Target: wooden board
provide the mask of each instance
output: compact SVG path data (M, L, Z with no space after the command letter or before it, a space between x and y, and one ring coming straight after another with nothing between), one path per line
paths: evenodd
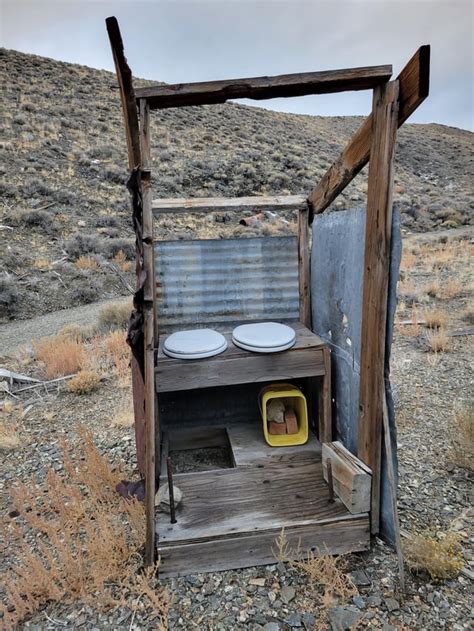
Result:
M275 448L268 445L264 439L262 422L250 424L242 424L229 426L227 430L235 466L240 467L262 466L277 465L283 462L289 464L298 464L304 461L317 462L321 461L321 447L315 436L311 433L306 445Z
M373 103L373 125L371 155L368 178L368 192L365 237L361 344L358 436L358 456L372 471L371 528L375 535L379 530L382 420L385 391L384 375L387 314L387 306L392 218L392 198L393 168L398 116L398 80L374 90Z
M330 458L332 471L334 490L336 494L352 515L370 511L371 493L371 471L366 465L345 448L343 444L338 441L322 444L322 462L324 479L328 481L327 470L327 462Z
M302 96L310 94L322 94L353 90L371 89L390 78L392 73L392 67L388 65L281 75L202 82L160 85L136 89L136 98L146 98L152 109L206 104L223 103L230 99L248 98L257 100L275 98Z
M249 352L234 346L231 340L231 332L224 333L229 345L227 350L220 355L206 359L186 361L167 357L163 352L164 337L160 335L156 372L156 392L170 392L228 385L290 379L312 376L321 376L325 374L323 350L324 344L321 339L299 323L291 323L297 334L295 346L287 351L271 354L262 354Z
M309 233L309 221L308 219L309 211L307 207L298 213L298 259L299 281L300 320L307 328L311 329L311 291L310 268Z
M271 529L266 531L243 535L228 536L221 538L203 538L200 542L190 543L158 544L158 552L161 562L159 573L161 577L180 576L201 572L207 572L256 566L275 563L277 550L276 541L281 533L281 529ZM290 549L316 553L320 551L325 554L342 554L367 550L371 547L368 515L358 515L300 526L289 526L285 528L285 537ZM296 555L290 554L291 559Z
M370 154L372 139L373 118L371 114L356 132L339 157L332 165L308 197L311 215L323 212L344 189L368 162ZM397 77L400 84L400 104L398 116L398 127L406 120L429 95L430 46L421 46Z
M153 200L152 207L155 214L192 212L193 213L243 211L258 213L266 210L275 211L302 210L308 209L307 201L305 195L290 195L271 197L266 196L250 197L222 198L217 197L213 198L166 198Z

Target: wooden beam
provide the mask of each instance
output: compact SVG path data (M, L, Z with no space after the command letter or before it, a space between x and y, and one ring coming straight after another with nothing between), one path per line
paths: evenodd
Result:
M146 98L151 109L208 104L223 103L230 99L241 99L245 98L258 100L285 97L294 97L312 94L322 94L358 90L371 89L390 78L392 73L392 65L382 65L356 68L304 73L213 81L152 86L137 89L136 94L137 98Z
M155 336L154 291L155 286L154 271L153 232L151 203L150 145L150 133L149 108L146 101L140 101L140 144L142 159L142 173L141 177L143 214L143 231L142 235L143 245L143 268L145 273L144 288L144 325L145 411L145 501L146 523L145 564L149 566L155 562L155 506L156 478L160 463L156 461L155 435L157 420L157 410L155 406Z
M312 216L323 212L345 188L367 163L369 159L372 140L373 119L371 114L358 129L339 157L331 166L315 189L310 194L308 198L311 213L310 222L312 222ZM430 45L421 46L397 77L400 87L399 102L398 127L400 127L425 99L429 93Z
M309 228L308 223L308 217L309 209L306 207L298 213L298 262L299 284L299 310L300 320L307 328L311 329L311 299L310 276Z
M194 213L215 212L246 211L257 213L267 210L274 211L305 210L309 209L304 195L291 195L293 196L261 197L215 198L174 198L153 200L152 205L154 214L191 212Z
M321 443L332 442L332 411L331 378L331 351L326 345L323 349L323 358L324 372L318 392L318 438Z
M392 217L393 162L398 121L399 81L394 81L374 89L372 116L373 122L371 156L369 165L367 210L366 217L362 317L358 437L358 456L372 471L372 492L371 519L372 533L378 533L379 522L381 444L383 417L383 403L385 395L384 372L388 286Z
M331 465L334 488L336 494L341 500L351 514L365 513L370 511L371 493L371 471L366 465L345 448L341 442L337 441L322 444L322 455L323 475L325 480L328 481L327 461L331 460Z
M129 168L133 169L139 166L141 161L138 118L137 109L131 71L124 54L124 47L118 23L116 17L110 17L106 19L106 25L112 51L119 87L125 125L128 154Z

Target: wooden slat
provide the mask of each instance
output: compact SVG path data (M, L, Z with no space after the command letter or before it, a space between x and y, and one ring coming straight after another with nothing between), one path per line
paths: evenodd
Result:
M318 419L319 439L321 443L332 441L332 410L331 387L331 353L329 348L326 346L323 350L324 374L321 384L318 391Z
M308 222L308 215L309 211L307 207L298 213L298 259L299 281L299 292L300 320L307 328L311 329L311 296L310 273L309 231Z
M328 170L317 186L308 197L311 212L310 223L313 215L323 212L345 188L367 163L369 159L372 140L373 119L371 114L358 129L339 157ZM398 118L398 127L406 120L428 96L429 90L430 55L430 46L426 45L419 48L398 76L400 87L399 95L400 103Z
M328 481L327 468L327 461L331 460L332 475L335 493L341 500L351 514L356 514L370 511L371 493L371 473L369 468L362 462L347 450L341 442L337 441L336 442L326 443L322 444L322 462L324 479Z
M115 65L119 87L125 125L129 165L130 169L140 166L141 161L138 118L136 100L132 78L132 74L124 54L123 42L116 17L110 17L106 19L106 25Z
M196 105L222 103L230 99L239 99L246 98L259 100L264 99L302 96L312 94L322 94L353 90L371 89L390 78L393 68L389 65L366 67L294 74L202 82L152 86L141 88L136 91L137 98L146 98L152 109Z
M358 456L372 471L371 527L373 533L377 533L379 528L381 444L383 412L383 402L385 394L384 375L388 287L392 217L392 199L393 165L398 117L398 105L399 85L397 80L375 89L373 103L373 128L368 180L368 192L365 237L361 346L358 439Z
M275 563L276 541L282 531L277 529L244 536L231 536L218 539L213 538L196 543L158 544L158 553L160 557L160 578L196 573L227 570ZM290 526L285 528L285 539L292 550L312 551L335 555L362 551L370 549L369 519L367 515L358 515L339 521L330 521L301 526Z
M149 107L143 100L140 104L140 144L142 159L142 191L143 213L142 223L143 227L143 266L145 274L144 289L144 325L145 379L145 460L146 464L145 483L146 539L145 546L145 565L153 565L155 558L155 509L156 475L159 470L159 461L156 457L156 433L159 429L155 396L155 368L154 364L155 334L154 299L154 255L152 238L153 234L151 205L150 156L150 142Z
M194 213L209 212L249 211L256 213L268 210L277 211L300 210L306 210L308 207L305 195L293 195L291 196L280 196L274 197L262 196L257 197L219 198L174 198L153 200L152 207L155 214L190 212Z
M167 357L163 352L163 335L160 339L156 372L156 384L157 392L170 392L229 385L291 379L310 376L324 376L326 368L323 353L324 344L321 339L298 323L292 325L297 334L295 346L284 352L272 354L254 353L243 350L233 345L231 332L224 332L229 348L222 354L206 359L185 361Z

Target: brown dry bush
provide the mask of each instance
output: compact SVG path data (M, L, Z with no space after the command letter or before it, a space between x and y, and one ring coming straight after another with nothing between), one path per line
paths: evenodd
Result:
M114 488L122 477L98 451L89 432L80 429L78 442L63 445L64 472L60 475L51 468L43 484L34 480L28 484L18 485L12 493L13 504L20 514L16 521L5 525L3 535L12 558L10 569L4 577L5 601L0 607L3 616L0 620L0 628L9 629L51 602L71 603L79 601L103 610L119 606L140 607L152 610L155 628L167 629L167 617L170 605L170 594L158 584L156 577L157 565L141 574L142 559L140 552L144 539L145 518L143 505L135 500L126 501L117 494Z
M445 327L447 320L447 313L440 309L434 309L427 311L425 311L424 316L425 321L428 328L436 328Z
M118 266L122 271L127 272L131 270L132 266L132 261L128 260L123 250L119 250L115 256L113 257L112 262Z
M412 571L416 573L428 573L432 579L443 579L452 578L458 575L464 564L459 534L452 532L448 532L442 537L436 535L428 532L424 534L417 534L410 537L405 543L403 547L407 564Z
M327 614L330 608L338 603L343 603L359 592L345 571L347 564L344 556L334 556L321 550L302 552L299 547L294 549L288 544L284 527L275 541L276 549L273 554L280 561L287 563L305 576L307 580L306 586L312 601L315 605L316 621L316 629L326 628Z
M0 405L0 451L12 451L21 447L22 443L20 436L18 425L18 420L23 416L23 406L14 403L10 401L3 401Z
M76 373L83 365L85 355L83 346L80 341L63 336L58 336L50 338L44 338L38 341L33 341L33 348L37 359L45 365L44 371L47 378L51 379Z
M97 373L91 370L82 370L70 380L67 382L67 389L71 392L77 394L87 394L96 390L99 388L101 379Z
M474 400L456 406L453 422L448 426L448 435L451 444L450 453L451 458L457 465L470 470L474 470Z
M79 342L89 341L96 335L96 331L93 325L81 325L73 323L62 327L57 335L63 337L75 340Z
M451 300L463 294L464 290L463 284L455 279L450 278L452 279L448 279L443 288L442 295L446 300Z
M445 352L449 350L450 346L450 339L443 327L440 327L439 329L431 331L426 334L426 339L428 346L429 350L436 353L441 352Z
M97 270L99 267L97 260L90 256L85 255L81 255L74 263L77 268L81 270Z

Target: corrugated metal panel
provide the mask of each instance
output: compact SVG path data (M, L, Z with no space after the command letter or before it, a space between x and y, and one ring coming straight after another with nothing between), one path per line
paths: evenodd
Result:
M297 236L236 239L179 241L156 241L155 250L158 317L161 328L165 329L209 323L229 323L254 320L297 320L299 315L298 263Z

